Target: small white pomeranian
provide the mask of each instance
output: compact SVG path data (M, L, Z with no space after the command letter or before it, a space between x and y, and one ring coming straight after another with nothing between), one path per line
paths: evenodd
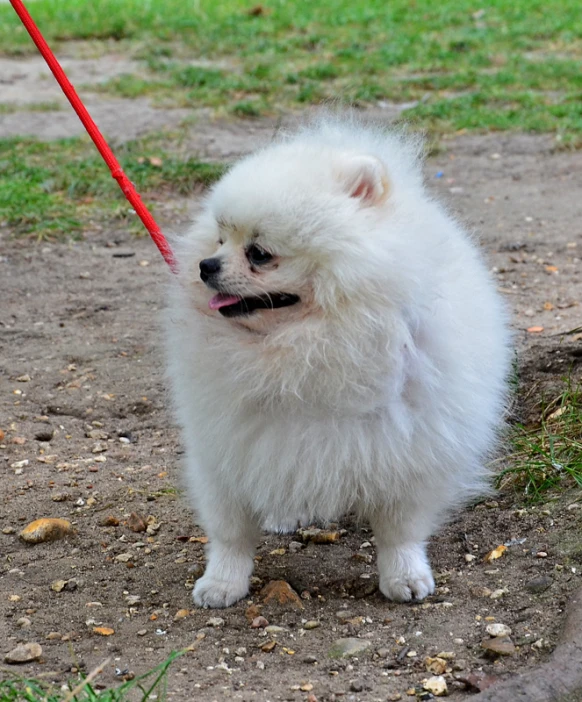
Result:
M194 587L193 598L199 607L226 607L247 595L256 545L262 524L296 525L298 521L333 520L350 511L369 521L374 531L381 593L395 601L421 600L435 590L425 541L456 507L482 493L488 483L483 461L492 447L502 417L510 356L505 313L474 242L423 188L418 142L343 118L328 116L238 162L213 188L194 227L177 246L179 272L172 287L167 335L170 379L186 448L187 480L201 525L209 537L207 570Z

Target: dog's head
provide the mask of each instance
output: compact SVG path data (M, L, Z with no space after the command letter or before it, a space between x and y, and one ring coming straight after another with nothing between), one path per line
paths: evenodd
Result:
M201 245L194 263L204 288L198 288L208 312L253 330L265 333L286 323L313 315L325 316L370 284L371 271L378 263L372 233L390 198L390 188L385 167L379 159L370 154L300 143L281 143L251 156L237 164L213 189L197 229Z

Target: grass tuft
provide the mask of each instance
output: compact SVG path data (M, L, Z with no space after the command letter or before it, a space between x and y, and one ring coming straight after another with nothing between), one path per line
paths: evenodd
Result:
M106 222L129 218L129 209L122 194L93 145L83 138L61 140L45 143L30 139L0 139L0 222L12 228L17 235L33 235L40 239L50 239L81 232L85 222L99 220ZM155 139L149 138L128 143L119 148L117 155L122 166L141 194L167 193L185 196L212 184L224 173L226 166L222 164L201 162L195 158L181 156L164 151L163 140L157 145Z
M503 488L512 487L523 492L529 499L539 499L549 490L576 485L582 489L582 385L567 381L565 389L549 402L542 401L539 421L532 426L517 425L511 430L510 439L511 454L505 458L510 465L500 473L497 479L497 487Z
M0 681L0 702L130 702L144 702L155 699L159 702L167 698L167 676L169 668L174 661L185 652L173 652L164 662L163 662L150 671L133 679L123 683L117 687L106 689L98 689L93 680L98 679L101 671L98 669L85 678L85 685L82 679L79 684L69 683L68 690L63 690L43 681L24 678L12 675L8 678Z

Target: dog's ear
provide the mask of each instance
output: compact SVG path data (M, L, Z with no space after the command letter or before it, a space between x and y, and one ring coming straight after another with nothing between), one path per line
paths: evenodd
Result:
M388 179L384 166L377 158L367 155L352 156L343 163L341 177L345 190L349 196L358 199L363 206L373 206L378 205L384 201L388 195L389 189Z

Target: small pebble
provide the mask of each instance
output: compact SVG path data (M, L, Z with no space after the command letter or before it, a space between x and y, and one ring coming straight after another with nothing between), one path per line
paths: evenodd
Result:
M488 639L484 639L481 644L482 648L487 652L497 655L510 655L514 654L516 650L515 646L509 637L495 637Z
M206 623L206 627L207 626L215 628L220 628L224 626L225 625L225 621L223 618L219 617L213 617L209 619L208 619Z
M68 520L55 518L42 518L31 523L22 530L19 535L22 540L28 543L35 544L62 539L72 533L72 525Z
M474 586L470 588L470 593L475 597L483 598L487 598L491 597L492 591L488 588L484 586Z
M358 655L367 651L372 646L372 642L368 640L355 638L343 638L335 641L329 652L329 656L332 658L345 658Z
M486 631L490 636L495 637L500 637L509 636L512 632L511 628L505 624L499 623L493 623L486 626Z
M428 657L424 660L427 671L437 676L441 675L446 672L447 665L447 661L439 657Z
M455 659L456 655L455 652L447 651L442 651L437 654L437 657L446 660L451 660Z
M553 583L553 580L550 576L542 575L531 580L526 583L525 589L535 594L543 592L550 588Z
M309 620L303 624L303 629L310 630L317 628L320 626L320 622L315 620Z
M132 512L127 520L127 524L129 528L132 532L137 533L145 532L147 529L147 524L145 519L140 515L135 512Z
M494 600L499 599L504 596L507 592L507 588L503 588L495 590L491 593L490 598Z
M448 694L448 690L447 685L445 678L441 675L437 676L434 676L423 682L423 688L429 692L436 696L444 696Z
M5 655L4 662L11 664L19 664L31 662L39 659L42 654L42 647L37 643L31 642L29 643L22 643Z
M265 617L261 616L257 616L252 620L251 624L251 628L257 629L260 628L265 628L269 624L268 620Z
M129 553L121 553L114 557L114 561L123 563L127 563L133 559L134 558L133 554Z
M303 609L304 606L299 596L287 582L282 580L270 581L261 591L260 596L264 603L276 603L280 605L290 605L298 609Z

